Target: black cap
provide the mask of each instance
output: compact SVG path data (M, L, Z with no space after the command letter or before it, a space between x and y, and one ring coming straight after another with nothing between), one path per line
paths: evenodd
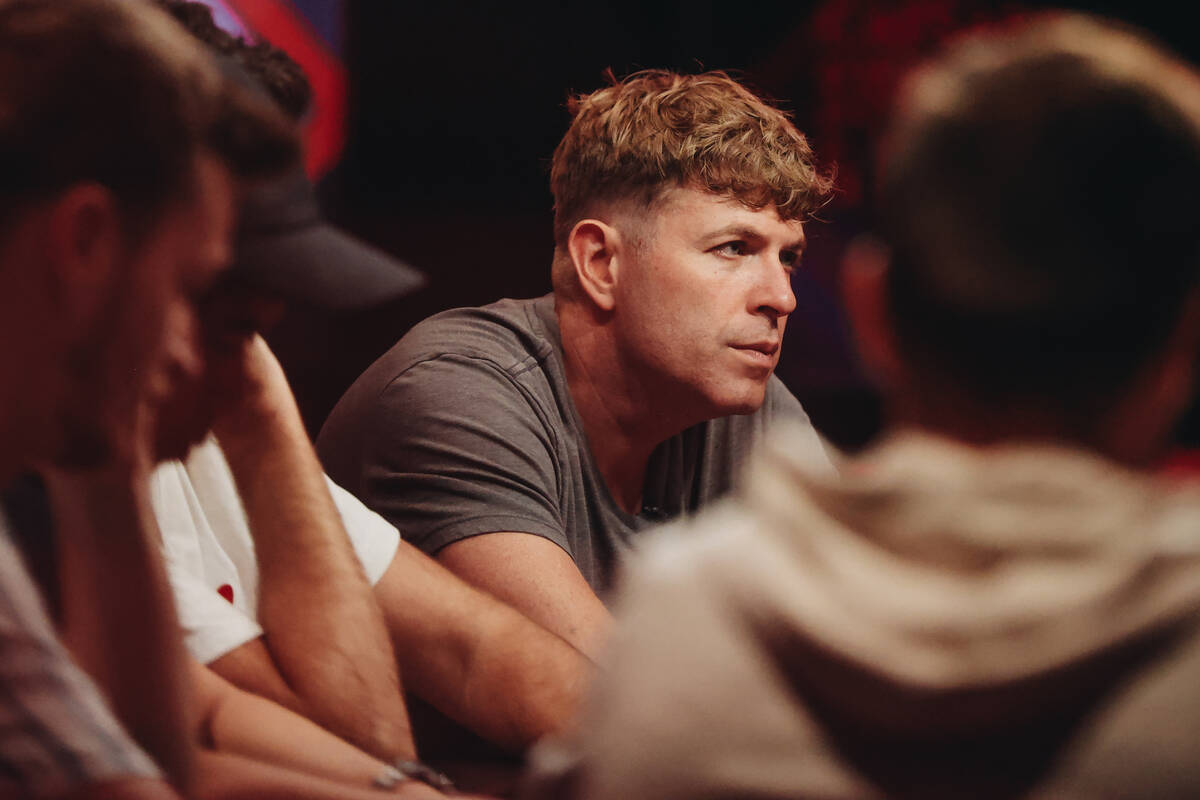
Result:
M243 196L231 278L290 300L333 311L352 311L380 305L421 288L427 281L422 273L327 223L320 215L312 185L301 167L285 176L248 189Z

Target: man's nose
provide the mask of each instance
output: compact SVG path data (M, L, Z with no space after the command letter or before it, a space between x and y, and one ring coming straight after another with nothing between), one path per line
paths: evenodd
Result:
M164 351L165 361L169 375L183 379L194 380L200 377L204 368L204 359L201 340L200 324L194 311L190 309L176 309L169 321Z
M755 311L770 313L774 317L787 316L796 308L796 300L792 286L790 270L782 263L777 254L763 259L758 272L758 278L754 291L752 306Z

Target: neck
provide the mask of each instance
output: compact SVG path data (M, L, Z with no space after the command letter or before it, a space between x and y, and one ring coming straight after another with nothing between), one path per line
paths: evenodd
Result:
M24 416L7 395L6 390L21 383L5 380L0 386L0 487L5 486L30 465L25 458L31 450L30 434L35 428L29 425Z
M3 275L5 290L0 295L0 341L21 344L0 348L0 487L48 456L51 446L47 441L50 416L55 413L52 391L63 380L64 356L59 343L66 322L54 323L47 320L61 320L62 311L44 302L37 285L27 278L43 271L40 264L8 253L0 253L0 268L7 268Z
M640 511L647 463L651 454L661 442L685 429L690 423L677 417L673 409L658 408L652 387L639 378L638 370L621 358L620 350L607 328L586 317L586 311L566 304L557 311L563 345L565 371L569 389L584 429L592 456L617 504L629 514Z
M1129 466L1145 467L1161 455L1163 442L1170 427L1150 425L1146 415L1130 416L1119 411L1101 414L1065 411L1044 403L1018 402L984 404L947 394L937 400L915 401L893 401L889 406L889 417L894 427L917 428L971 445L986 446L1012 442L1038 442L1088 450Z

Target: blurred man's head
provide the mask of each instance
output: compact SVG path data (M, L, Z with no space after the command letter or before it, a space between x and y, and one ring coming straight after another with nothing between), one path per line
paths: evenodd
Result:
M908 81L894 125L882 183L884 233L890 253L883 292L887 337L864 335L867 350L889 338L892 355L866 354L878 363L892 361L893 392L928 408L939 392L981 418L991 415L1003 435L1006 409L1039 417L1058 434L1131 458L1144 458L1161 440L1187 396L1193 339L1189 329L1200 250L1200 83L1189 66L1131 34L1088 18L1055 16L976 35L958 43ZM1131 441L1114 442L1112 424L1135 407L1140 420L1119 422Z
M381 304L418 289L425 281L420 273L329 225L321 216L312 185L299 163L285 173L243 186L231 268L221 282L206 298L201 313L201 344L206 368L176 383L158 418L157 447L160 458L181 458L209 432L217 416L237 399L245 355L255 334L263 331L282 315L285 300L331 312L349 312ZM247 41L216 26L210 8L192 0L156 0L157 5L173 16L192 37L220 58L225 71L249 90L269 100L295 121L301 119L311 104L312 90L301 68L286 53L264 40Z
M297 159L295 136L282 117L224 79L210 61L165 14L141 4L116 0L10 0L0 5L0 243L0 314L6 346L0 360L0 400L6 437L34 458L81 465L105 459L114 444L114 431L130 426L147 394L162 395L173 369L194 370L198 362L190 302L217 277L227 261L233 202L231 176L271 175Z
M826 198L830 180L818 172L806 139L783 114L722 73L686 75L649 70L572 101L573 122L554 154L551 180L555 203L555 256L552 277L557 305L582 308L617 341L633 380L654 387L654 394L692 420L751 411L761 403L766 383L775 365L786 318L794 306L789 280L804 245L803 222Z

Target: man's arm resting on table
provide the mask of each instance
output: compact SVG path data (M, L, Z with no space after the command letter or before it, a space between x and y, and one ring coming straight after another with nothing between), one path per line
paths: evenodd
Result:
M447 796L422 783L414 781L405 781L388 790L360 788L343 783L296 772L286 768L253 760L239 755L203 750L196 760L196 775L194 796L200 800L381 800L389 797L401 800L444 800Z
M237 755L350 786L369 788L388 769L385 763L335 736L306 718L296 714L260 696L240 690L197 662L191 664L199 711L199 739L206 746L219 752Z
M393 561L374 588L390 629L407 687L446 714L492 742L519 751L546 734L559 731L572 721L592 671L592 664L570 644L507 605L472 587L407 542L401 542ZM604 618L591 624L599 630Z
M349 541L281 368L262 340L256 337L247 347L241 368L242 397L219 416L213 428L233 474L249 523L259 566L259 619L273 663L295 695L303 699L306 714L327 729L382 759L416 756L391 646L381 613ZM245 686L233 673L226 674L234 683Z
M206 664L213 672L239 689L261 696L309 719L313 719L313 712L309 705L289 684L281 672L263 638L259 637L244 643Z
M516 532L499 532L477 535L451 543L436 553L437 561L464 580L511 606L545 629L565 640L591 660L596 660L606 642L612 622L611 615L590 587L569 554L551 540L538 535Z
M66 794L59 795L51 800L180 800L180 795L168 784L164 780L148 778L123 778L110 781L84 785ZM24 795L11 795L15 798Z

